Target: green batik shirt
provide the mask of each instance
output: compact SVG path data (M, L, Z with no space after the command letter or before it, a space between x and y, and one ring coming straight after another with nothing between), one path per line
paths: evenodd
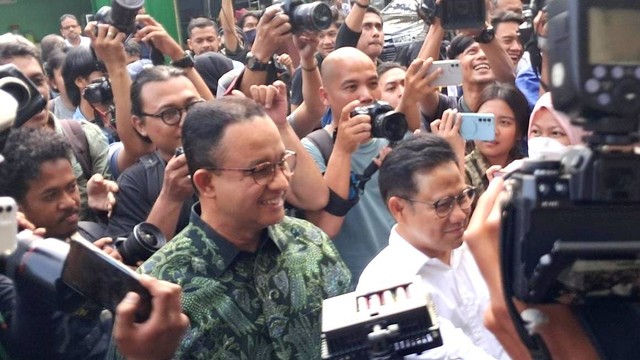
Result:
M140 272L181 285L183 292L182 303L183 309L190 319L190 326L174 358L192 359L320 359L321 310L323 300L349 291L350 273L327 235L307 221L288 217L264 231L258 250L254 253L240 251L206 224L199 216L199 205L195 205L192 211L190 223L185 229L141 266Z

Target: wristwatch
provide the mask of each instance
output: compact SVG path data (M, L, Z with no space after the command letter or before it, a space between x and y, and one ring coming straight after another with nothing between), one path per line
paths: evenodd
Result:
M170 64L175 67L185 69L194 67L194 58L192 52L188 50L184 52L184 56L180 59L172 61L171 62Z
M267 71L271 63L271 59L265 63L260 61L253 53L249 52L248 52L246 56L246 68L253 71Z
M487 44L491 42L495 37L495 31L493 27L489 26L484 29L474 38L476 42L483 44Z

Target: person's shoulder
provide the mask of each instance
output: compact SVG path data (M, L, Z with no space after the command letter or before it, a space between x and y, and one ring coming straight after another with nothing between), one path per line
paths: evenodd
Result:
M281 236L292 237L298 241L311 242L319 244L328 239L328 236L319 228L310 222L306 220L293 217L285 216L281 222L271 227L271 230L274 236Z
M101 137L104 138L104 135L101 128L99 126L84 119L77 119L79 120L74 120L72 121L77 121L81 124L83 132L84 132L87 137L87 139L91 141L95 138ZM67 120L65 121L69 121L71 120Z

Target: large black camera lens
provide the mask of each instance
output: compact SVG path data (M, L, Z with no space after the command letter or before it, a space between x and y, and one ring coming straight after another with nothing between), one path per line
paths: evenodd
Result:
M159 249L167 243L166 238L158 228L154 225L149 223L144 222L135 226L132 233L125 239L120 239L116 240L115 245L122 258L124 263L128 265L135 265L139 261L145 261Z
M110 104L113 99L113 94L111 86L109 81L105 78L101 78L96 80L90 84L84 89L83 93L83 97L89 102L93 104Z
M333 15L329 6L322 2L317 1L309 4L291 4L289 16L293 32L299 32L307 30L312 31L320 31L328 29L331 25L333 20Z
M5 77L0 79L0 89L8 93L16 100L18 104L18 108L20 108L27 104L30 98L30 94L29 90L27 86L24 82L17 78L13 77Z
M33 116L41 112L46 107L46 101L31 80L29 79L12 64L0 65L0 88L13 97L18 102L18 108L13 127L20 127Z
M135 19L139 10L144 4L144 0L113 0L110 6L104 6L98 10L98 11L95 15L95 20L99 23L103 23L111 25L115 27L120 31L129 34L135 32L136 28Z
M408 126L404 114L394 111L391 111L381 114L372 119L372 137L385 138L392 142L401 140L405 135L408 130Z

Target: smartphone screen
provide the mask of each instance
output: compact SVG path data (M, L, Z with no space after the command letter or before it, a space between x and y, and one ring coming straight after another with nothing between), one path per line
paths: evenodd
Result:
M63 269L63 281L70 287L80 293L85 297L92 300L113 312L128 292L132 291L137 293L141 298L136 314L136 321L141 322L149 317L151 310L151 296L148 290L139 282L139 275L123 264L110 257L88 241L84 240L72 239L70 246L70 250Z

